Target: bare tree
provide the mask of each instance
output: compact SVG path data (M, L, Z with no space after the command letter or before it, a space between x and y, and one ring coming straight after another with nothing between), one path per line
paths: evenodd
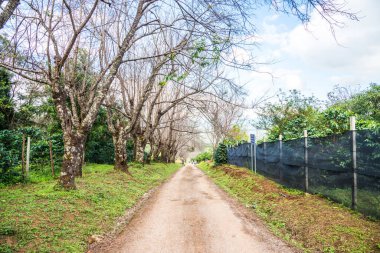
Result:
M145 55L138 52L134 53L129 50L136 44L151 45L149 38L160 33L171 32L175 33L179 39L188 38L187 43L193 45L192 50L185 50L182 56L201 66L211 65L215 62L245 67L251 67L248 63L240 64L227 56L239 42L237 38L252 33L253 26L248 22L248 17L257 1L213 0L198 0L190 2L182 0L136 0L132 1L115 0L108 2L97 0L65 0L59 1L37 0L24 0L14 19L8 22L10 43L0 51L1 60L0 65L26 79L49 87L60 120L64 138L64 153L63 164L59 181L65 189L75 189L75 176L80 175L86 138L96 118L98 111L115 79L120 67L125 63L141 59L155 59L160 55ZM316 9L330 22L333 14L341 14L356 18L343 10L341 6L334 5L333 0L309 0L306 4L307 8L303 9L298 1L272 1L271 4L283 11L289 9L302 20L306 20L311 9ZM128 123L133 125L146 124L139 118ZM165 81L172 81L173 76L166 73ZM165 54L168 52L157 52L157 54ZM281 2L283 7L278 8ZM140 107L134 107L138 111Z
M242 117L242 109L244 106L244 104L240 102L236 102L236 98L233 100L228 102L221 100L216 97L210 97L209 101L203 104L203 105L200 109L202 115L210 125L209 137L212 144L213 150L215 150L220 142L225 138L231 130L234 125L237 124Z
M63 131L64 141L64 156L60 179L60 184L67 189L75 189L75 175L81 175L81 169L85 142L89 131L96 117L100 106L110 87L123 60L124 55L135 41L137 32L150 23L150 19L142 21L143 16L149 11L153 1L140 1L134 5L128 6L116 6L112 8L96 0L94 1L80 1L79 8L74 9L74 4L63 0L62 4L54 1L44 4L38 1L32 1L25 3L30 7L22 14L24 19L20 23L16 20L15 34L13 36L13 40L18 49L26 50L27 57L23 66L18 65L14 60L4 61L1 65L29 80L48 85L50 88ZM106 29L116 22L115 18L125 12L129 15L117 24L119 29L124 28L123 33L114 29L105 33ZM113 41L111 33L112 31L119 40ZM142 31L141 36L147 35Z
M328 99L328 103L331 105L341 102L343 102L352 98L362 90L362 88L360 85L352 86L345 86L335 85L332 91L327 94Z
M20 0L7 0L9 1L4 0L0 0L0 6L1 10L0 15L0 31L4 26L5 24L9 19L16 9L20 3ZM6 3L7 1L7 3L3 9L2 7L3 3Z

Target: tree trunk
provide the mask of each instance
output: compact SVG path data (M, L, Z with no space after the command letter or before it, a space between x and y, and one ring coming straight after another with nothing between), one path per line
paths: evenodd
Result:
M169 159L169 151L167 147L167 145L163 145L163 147L161 151L161 162L163 162L167 163Z
M87 137L87 135L82 135L84 136L82 142L83 142L81 150L81 166L76 170L75 175L77 177L83 177L83 168L85 164L84 160L85 158L85 148Z
M171 152L169 162L171 163L175 163L176 159L176 153L178 152Z
M5 24L9 19L14 12L17 7L20 3L20 0L9 0L7 4L4 8L0 14L0 31L4 26ZM1 4L4 1L0 1Z
M152 150L152 148L151 148L145 159L145 163L147 164L151 164Z
M133 161L134 161L138 160L136 159L137 153L138 137L135 135L133 135Z
M160 148L158 147L156 147L153 151L152 156L152 160L154 161L158 161L160 152Z
M144 153L146 145L146 141L144 141L141 137L137 137L135 145L136 145L136 152L135 161L143 163L144 161Z
M126 143L127 142L126 138L123 138L123 134L116 134L118 135L113 136L115 158L114 168L115 170L119 170L126 173L130 174L128 167L127 160Z
M72 189L76 189L75 182L75 175L81 175L82 169L82 164L84 152L84 147L86 138L84 134L80 133L64 133L64 152L63 161L60 178L59 177L59 182L61 186L68 190Z

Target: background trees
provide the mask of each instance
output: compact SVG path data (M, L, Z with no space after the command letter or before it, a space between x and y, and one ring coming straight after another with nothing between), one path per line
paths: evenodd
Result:
M12 100L11 91L11 77L10 73L5 70L1 68L0 69L0 130L8 129L11 128L12 123L14 114L14 105Z
M171 161L186 148L186 141L198 131L186 117L203 114L212 126L214 146L225 137L235 123L234 119L239 118L241 104L237 103L242 95L241 88L223 75L223 66L230 66L254 69L254 59L242 62L235 58L233 52L234 48L243 45L244 38L253 34L254 26L249 19L258 3L254 1L214 0L198 0L190 2L179 0L115 0L110 2L97 0L76 0L50 1L44 0L24 0L2 31L7 31L1 36L0 66L20 80L23 87L37 87L31 90L36 97L17 107L16 113L22 113L32 119L22 124L50 125L50 133L62 133L64 147L61 173L59 183L66 189L75 189L75 176L80 176L89 134L92 141L96 137L90 134L102 106L106 108L108 132L103 131L102 136L111 135L113 140L115 167L125 171L128 158L125 148L129 138L134 140L134 159L142 161L160 157L164 160ZM308 21L312 8L318 8L327 21L333 23L332 15L339 14L357 18L332 1L310 1L302 4L295 1L269 2L276 10L292 13L304 22ZM7 5L19 1L7 1ZM3 14L11 13L4 9ZM0 1L3 7L6 1Z
M349 116L357 116L357 129L365 129L378 127L380 122L376 108L379 108L379 85L371 83L368 89L348 94L345 90L343 95L341 89L334 89L329 95L330 101L326 107L322 107L322 101L319 101L313 97L305 97L298 91L290 91L287 93L281 92L278 97L277 101L267 103L259 108L259 116L254 124L257 128L268 130L268 140L277 140L280 133L286 139L302 138L303 130L307 128L309 136L319 137L331 134L337 134L345 132L349 129Z
M242 117L242 107L244 104L236 101L238 97L241 99L240 96L236 97L236 94L232 94L233 97L229 98L226 97L225 100L218 99L218 97L210 97L210 99L202 103L201 112L204 118L209 122L210 126L210 137L213 149L215 151L219 143L226 139L231 138L231 136L233 129Z

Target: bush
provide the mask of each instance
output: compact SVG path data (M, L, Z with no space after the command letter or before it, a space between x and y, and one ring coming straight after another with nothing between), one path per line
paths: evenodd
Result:
M55 165L59 167L62 161L63 151L62 133L56 133L50 136L47 136L44 130L32 127L26 127L28 128L23 128L11 130L4 130L0 131L0 183L5 184L13 184L23 180L21 173L22 153L22 141L23 135L31 137L30 166L31 173L33 171L41 170L46 166L50 166L50 161L49 140L52 140L52 145L53 157Z
M102 107L93 126L86 142L85 157L86 162L102 164L114 164L114 146L111 133L109 131L107 125L103 122L107 121L106 111ZM127 159L130 163L133 159L133 140L128 140L126 147L127 153Z
M214 155L214 160L216 165L222 164L226 164L228 162L227 149L226 145L222 143L220 143L217 148Z
M211 160L212 158L212 153L207 151L202 153L201 153L196 156L193 160L194 160L198 163L203 162L201 161Z

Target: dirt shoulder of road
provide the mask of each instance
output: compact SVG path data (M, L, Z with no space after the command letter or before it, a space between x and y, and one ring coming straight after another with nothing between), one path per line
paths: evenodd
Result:
M204 171L218 186L232 196L258 216L271 231L291 244L300 249L309 252L380 252L380 222L371 220L343 206L316 195L306 194L302 191L286 188L262 176L253 173L247 169L229 165L225 165L214 167L208 163L202 163L197 166Z
M271 245L274 245L276 252L292 252L297 253L302 251L301 249L296 247L287 241L282 238L277 236L267 225L256 213L252 212L251 208L245 205L237 199L232 196L226 191L217 185L214 180L207 175L202 169L201 171L207 176L206 180L210 182L218 193L230 206L234 210L234 214L247 224L250 224L251 227L254 227L254 233L264 242Z
M156 196L159 191L178 171L172 174L169 178L165 179L161 184L151 189L147 192L138 200L134 206L130 208L125 211L124 215L120 216L114 226L113 229L101 235L95 235L89 238L87 253L96 253L109 252L109 250L118 246L122 247L123 241L123 235L125 228L128 224L135 216L140 210L154 201Z

